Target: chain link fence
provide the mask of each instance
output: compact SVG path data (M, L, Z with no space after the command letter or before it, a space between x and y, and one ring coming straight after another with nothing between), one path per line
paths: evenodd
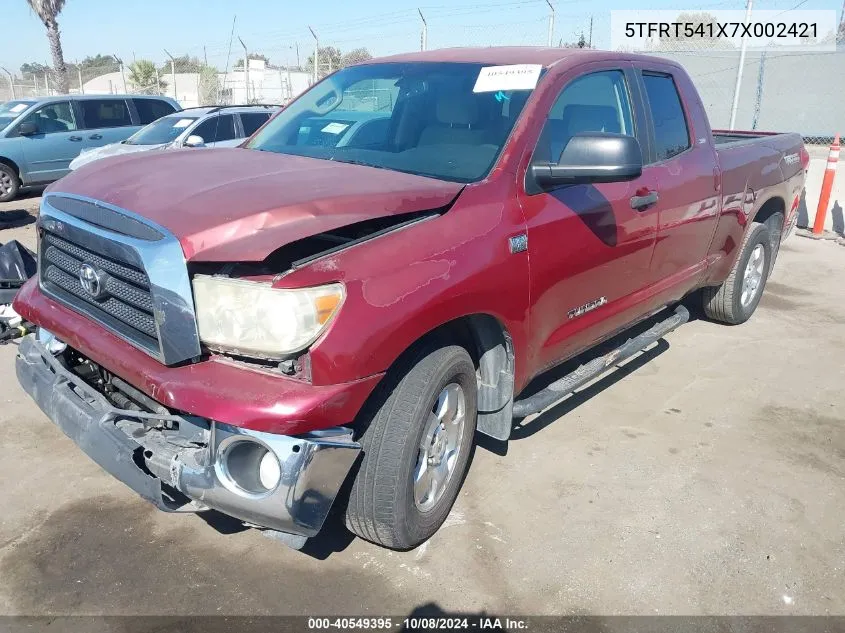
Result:
M465 46L522 45L590 46L593 42L593 18L587 14L551 15L526 1L514 7L493 0L490 10L496 12L497 25L464 23L477 17L477 9L457 9L429 15L403 11L302 32L277 33L252 44L253 54L239 38L191 50L200 54L172 56L167 52L155 60L142 59L122 60L115 57L99 56L68 65L69 91L78 94L155 94L173 97L185 107L216 104L287 103L314 82L314 49L319 44L316 74L321 77L346 64L368 58L369 51L406 51L437 48L458 44ZM845 81L845 42L840 42L836 51L782 50L748 51L743 63L735 129L798 131L809 144L827 145L845 126ZM714 128L728 128L741 52L735 48L718 48L710 41L653 44L648 53L678 61L688 70L700 92ZM57 82L48 66L22 68L15 72L0 64L0 101L56 94ZM389 98L385 95L361 95L362 101ZM607 26L596 19L596 33Z

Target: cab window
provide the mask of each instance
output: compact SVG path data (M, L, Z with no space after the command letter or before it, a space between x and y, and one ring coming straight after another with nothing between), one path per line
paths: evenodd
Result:
M557 162L561 153L571 138L581 132L606 132L619 133L631 136L635 135L632 112L625 75L621 70L609 70L588 74L577 78L564 87L551 109L534 154L534 162Z

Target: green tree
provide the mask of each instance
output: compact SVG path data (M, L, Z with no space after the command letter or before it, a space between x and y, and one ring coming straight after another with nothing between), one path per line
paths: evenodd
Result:
M151 61L142 59L134 62L128 66L128 81L132 84L133 88L136 92L142 92L148 94L162 94L165 90L167 86L166 82L160 78L157 81L157 72L155 64Z
M34 77L41 77L45 74L50 72L50 67L46 65L36 62L28 62L20 65L20 70L21 74L24 79L30 80Z
M203 63L198 57L185 54L174 58L175 71L178 73L200 73L203 67ZM168 58L160 68L161 72L171 72L171 62Z
M64 94L68 92L68 80L67 69L64 59L57 19L65 4L65 0L27 0L28 4L45 26L52 57L54 86L57 92Z
M372 57L367 48L357 48L344 54L341 57L340 67L344 67L366 61L372 59Z
M220 83L217 69L211 66L204 66L200 71L198 91L199 101L199 105L216 105L219 101Z
M340 50L335 47L328 46L318 48L318 60L319 66L318 73L318 77L322 78L341 67L341 60L342 56ZM314 69L314 56L313 53L307 58L305 71L313 75Z

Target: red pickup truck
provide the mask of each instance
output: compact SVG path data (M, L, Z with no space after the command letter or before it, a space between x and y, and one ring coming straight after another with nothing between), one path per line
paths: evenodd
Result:
M43 197L38 224L40 273L19 292L13 308L40 328L21 342L16 364L19 381L47 415L103 468L163 510L219 510L297 546L318 533L333 504L355 535L390 548L412 548L431 536L445 520L463 482L476 431L506 441L515 418L538 412L684 322L693 296L710 319L736 325L751 317L796 210L809 159L797 134L713 133L690 77L674 62L633 54L546 48L467 48L398 55L342 69L310 88L237 149L188 150L117 157L91 164L52 185ZM530 380L650 317L652 327L528 397L520 397Z

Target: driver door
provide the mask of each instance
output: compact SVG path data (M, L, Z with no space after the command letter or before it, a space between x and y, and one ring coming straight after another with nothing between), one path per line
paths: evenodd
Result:
M22 151L26 165L26 171L29 176L27 184L54 181L69 173L69 163L76 158L85 146L84 135L78 131L78 127L73 107L69 101L59 101L46 104L29 114L25 121L34 123L37 129L36 133L20 137Z
M531 350L536 368L547 368L583 350L634 318L640 293L649 283L651 260L657 233L657 211L655 205L641 203L657 186L657 175L647 167L639 178L626 181L589 184L574 184L543 188L535 184L528 170L519 199L525 212L530 260L530 306ZM579 69L560 78L559 92L549 111L532 158L533 163L555 163L572 136L582 132L610 132L636 136L643 148L648 141L637 83L630 65L594 64L586 71Z

